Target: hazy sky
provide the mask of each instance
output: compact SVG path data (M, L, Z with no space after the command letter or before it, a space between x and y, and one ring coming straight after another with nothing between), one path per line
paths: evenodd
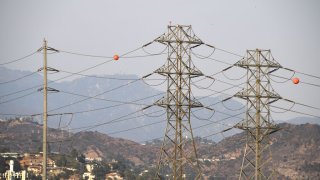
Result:
M265 49L271 49L273 55L278 62L284 66L292 69L320 76L319 68L320 64L318 56L320 49L320 1L314 0L303 1L293 0L249 0L219 1L209 0L205 1L167 0L157 1L143 0L131 1L73 0L38 1L30 0L26 1L2 0L0 4L0 59L1 63L26 55L40 48L42 44L43 38L47 38L49 46L57 49L91 54L111 56L116 53L120 54L134 49L152 40L166 31L166 27L170 21L174 24L183 24L192 25L195 33L205 42L220 48L244 55L246 50L258 48ZM89 74L136 74L141 76L151 72L164 63L166 57L149 57L138 59L122 59L118 62L114 62L87 72ZM298 102L320 107L319 88L303 84L295 85L288 82L283 84L274 83L273 87L283 96ZM65 54L55 54L49 56L48 61L49 65L56 68L75 72L103 61L103 59L84 58ZM35 71L42 65L41 54L24 61L6 66L7 68ZM224 64L199 59L194 61L199 68L208 75L226 68ZM236 62L240 58L218 52L212 57L231 63ZM320 80L296 74L303 81L318 84ZM146 50L153 52L159 52L163 46L153 46ZM306 108L305 112L320 115L319 111L309 111ZM204 54L210 54L210 49L201 49ZM284 76L290 77L290 73L278 72ZM287 115L291 117L300 115ZM143 50L137 53L143 54Z

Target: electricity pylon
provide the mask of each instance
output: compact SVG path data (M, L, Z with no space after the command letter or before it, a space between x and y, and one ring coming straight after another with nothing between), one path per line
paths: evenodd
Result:
M167 45L168 56L166 64L159 68L154 72L166 77L167 81L167 89L166 96L155 102L155 105L166 108L167 120L167 125L165 130L165 134L158 161L156 179L172 179L176 180L185 179L201 179L202 175L199 163L198 162L197 153L190 121L190 109L192 108L203 107L201 103L195 100L191 95L191 89L190 82L191 78L198 77L204 75L197 69L196 69L191 60L191 49L204 43L193 33L191 26L179 25L169 25L167 33L157 38L155 41ZM192 173L195 177L190 177Z
M282 67L281 65L275 61L272 57L270 50L263 50L258 49L254 50L247 50L247 57L237 62L235 65L247 69L247 81L246 88L234 95L247 101L247 107L245 120L237 124L236 127L245 131L247 135L246 138L246 144L239 179L253 179L257 180L266 179L272 179L274 172L273 168L270 172L270 167L272 168L272 157L270 147L271 142L270 135L280 129L275 125L270 116L270 111L269 104L270 104L282 98L278 94L274 92L271 86L269 74Z

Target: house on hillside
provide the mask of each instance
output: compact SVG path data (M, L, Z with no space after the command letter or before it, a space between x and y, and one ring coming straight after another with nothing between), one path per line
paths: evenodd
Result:
M20 165L26 169L27 169L28 172L31 172L36 175L40 175L42 171L42 165L43 159L42 154L31 154L25 153L22 159L21 161L20 159ZM48 168L52 167L56 167L55 160L54 162L51 158L47 158L47 166Z
M86 166L85 166L87 171L87 173L86 171L83 175L83 178L85 179L88 178L86 179L91 180L95 179L95 177L92 173L92 171L94 168L94 164L86 164Z
M22 155L18 153L10 152L6 152L4 153L0 153L0 156L5 158L9 158L9 157L13 158L17 158L22 157Z
M123 180L123 177L117 172L114 172L106 174L105 179L110 180Z
M85 160L88 161L102 161L102 159L97 152L93 150L91 150L87 151L84 155L85 155Z

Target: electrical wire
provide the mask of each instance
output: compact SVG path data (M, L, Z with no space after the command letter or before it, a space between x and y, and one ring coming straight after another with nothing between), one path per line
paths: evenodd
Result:
M223 92L225 91L236 87L238 86L234 86L230 87L221 91L217 91L212 89L205 89L212 92L214 92L214 93L207 96L205 96L197 99L203 99L203 98L211 96L217 94L221 94L231 97L232 96L234 96ZM240 84L238 85L245 84L245 82Z
M74 55L89 57L98 58L103 58L110 59L114 57L109 56L96 55L88 54L74 52L62 50L57 50L60 52L61 52ZM147 55L143 55L131 56L123 56L125 55L119 56L124 59L135 58L140 58L154 56L166 54L168 54L163 52L167 49L165 47L165 50L160 52L161 53L147 53Z
M284 110L292 112L299 114L305 115L313 117L320 118L320 116L310 114L306 113L293 110L289 109L282 108L277 106L270 105L270 107L272 107Z
M220 80L216 78L213 78L213 76L214 76L221 73L226 70L232 67L233 66L226 68L223 70L215 73L207 77L210 77L214 79L215 81L219 82L233 86L235 86L233 84ZM193 83L191 84L197 83L195 82L199 82L205 79L207 76L199 80L191 82ZM243 89L240 87L239 87L239 88ZM206 89L205 87L204 89Z
M282 67L282 69L283 69L295 72L296 73L297 73L307 76L315 78L320 79L320 76L315 75L299 71L293 70L288 68ZM246 57L230 51L215 47L215 49L225 52L229 54L231 54L237 56L241 58L246 58ZM227 64L229 63L227 63L223 61L217 60L212 58L208 58L206 59L210 59L221 63ZM234 66L234 64L228 64L230 65Z
M76 128L73 129L73 130L86 128L85 129L81 131L87 130L100 126L112 123L128 120L134 119L140 117L145 116L145 114L140 115L132 118L122 119L123 118L130 116L133 114L134 114L140 111L142 111L146 108L143 108L139 110L128 114L112 120L108 122L97 124L93 126L87 126ZM210 123L206 125L208 125L214 123L218 123L224 120L229 119L229 118L238 116L238 115L243 113L242 111L241 113L234 115L231 116L229 114L223 113L224 114L229 116L230 117L226 118L216 121L215 122L211 121L210 122ZM152 112L149 114L160 112L161 110L160 111ZM229 126L224 124L223 124L219 123L222 125ZM197 127L199 128L204 126L204 125L202 126ZM135 128L133 129L135 129L139 128L137 127ZM145 124L144 127L146 126ZM196 129L197 129L197 128L193 128Z
M290 108L286 109L284 110L286 111L280 111L282 112L278 111L275 111L271 109L270 110L271 112L278 113L285 113L292 110L295 105L295 102L292 101L292 104Z
M221 101L221 103L225 109L226 107L227 110L234 111L238 111L246 107L245 105L237 109L232 109L228 107L223 103L226 101L222 100L224 101ZM231 96L231 98L232 98L232 97Z
M233 117L235 117L243 113L244 112L240 113L239 113L226 118L220 119L222 120L215 121L211 121L210 123L198 126L193 128L193 130L196 130L209 125L213 124L217 124L225 126L232 128L235 126L230 126L225 124L219 123L222 121L229 119ZM138 142L139 143L149 142L152 141L160 139L162 139L165 137L163 136L161 137L155 138L142 141Z
M163 50L158 53L151 53L145 50L145 47L144 49L145 46L142 46L142 49L146 54L151 55L156 54L157 55L166 54L168 53L163 53L168 49L167 46L163 49L165 50Z
M217 91L213 94L212 94L199 98L198 99L198 100L201 99L208 97L209 97L216 94L220 93L222 92ZM223 102L224 100L220 101L219 101L209 105L206 107L211 107L215 105ZM225 115L229 115L230 114L224 113L220 111L215 110L215 112L217 112ZM235 87L231 87L229 88L228 88L224 90L221 91L224 91ZM234 96L230 95L229 94L229 98L231 98ZM244 107L246 106L243 106L243 107L238 110L245 108ZM201 108L194 111L195 112L201 109ZM235 111L233 110L232 110L230 111Z
M32 89L43 86L43 84L39 84L41 85L38 85L28 88L14 92L3 95L0 96L0 98L3 97L8 96L22 92ZM111 59L107 61L105 61L103 62L90 67L89 67L75 73L81 73L95 68L99 66L101 66L114 60ZM65 76L61 78L56 79L52 81L48 82L48 84L62 80L70 77L74 76L74 74L70 74L72 75ZM142 48L143 47L138 47L140 48L137 48L133 50L127 52L121 55L122 56L124 56L134 52Z
M306 82L303 81L300 83L304 84L311 85L311 86L320 87L320 85Z
M11 83L25 78L33 75L37 73L39 71L36 71L25 75L12 80L7 81L3 82L0 82L0 85L5 84Z
M192 52L192 54L201 59L207 59L211 60L225 64L230 65L234 65L229 63L228 63L224 61L216 59L210 57L206 57L202 55Z
M155 95L154 95L138 99L137 99L133 101L128 102L124 102L117 104L104 107L93 109L86 110L82 111L70 112L73 114L79 114L91 112L102 110L108 109L111 108L120 106L126 104L130 104L145 105L141 103L142 104L134 103L140 101L154 97L158 96L159 95L164 93L160 93Z
M60 50L60 48L58 51L63 53L75 55L88 57L99 58L104 58L109 59L113 58L112 56L108 56L96 55L86 54L82 53L74 52L64 50Z
M114 131L106 134L109 134L107 135L117 134L130 131L133 130L134 130L150 126L157 124L163 123L165 121L158 121L156 122L150 123L145 125L139 126L132 128L127 129L118 131Z
M228 117L224 118L221 119L216 121L212 121L209 123L195 127L195 128L192 129L195 130L196 130L203 127L213 124L217 124L229 127L231 127L231 128L235 126L231 126L226 124L220 123L223 121L227 120L231 118L237 117L237 118L242 119L241 117L238 117L240 115L244 113L245 112L240 112L242 113L238 113L234 115L229 115L228 113Z
M294 71L292 75L290 78L287 78L280 76L272 74L269 74L269 76L272 76L277 77L282 79L286 79L283 81L277 81L270 77L270 78L273 82L280 83L284 83L289 81L294 77L295 73Z
M200 118L199 116L195 115L193 111L191 109L190 111L192 116L199 120L204 121L210 121L211 123L211 120L210 119L214 116L215 112L215 111L213 108L213 113L207 118Z
M134 82L138 82L136 81L141 80L141 78L139 79L137 79L126 84L112 89L108 91L106 91L100 94L96 95L97 96L110 92L114 90L116 90L128 85ZM42 85L37 85L39 86L34 86L30 88L25 89L20 91L14 92L16 93L11 93L1 96L0 97L4 97L6 96L15 94L19 92L23 92L27 90L32 89L36 87L40 87ZM68 105L59 107L55 109L51 110L52 111L56 110L73 105L74 104L76 104L87 100L89 99L84 99L79 101L78 101ZM57 79L49 82L48 84L73 76L73 74L66 76L62 78ZM87 70L94 68L92 67L97 67L97 65L90 67L84 70L78 72L78 73L83 72ZM21 97L25 97L26 96L21 96L17 98L15 98L12 100L23 98ZM108 61L98 64L101 65L107 62L111 62L109 61ZM136 50L139 49L141 48L137 48ZM4 102L0 103L1 104L6 102ZM10 101L5 101L8 102ZM130 52L132 52L131 50ZM128 54L127 52L126 54Z
M163 113L158 115L149 115L153 113L145 113L144 110L146 109L144 109L141 111L145 116L153 118L158 117L159 117L163 116L166 112Z
M76 96L88 98L93 99L100 100L104 101L117 103L124 104L140 105L148 105L146 104L131 102L127 102L115 100L100 98L92 96L88 96L80 94L69 92L61 90L59 91L66 94L68 94ZM164 94L165 93L159 93L155 95L150 96L152 97L156 97L156 96ZM149 95L148 99L150 97Z
M7 113L0 113L0 115L7 116L13 116L26 117L30 117L33 115L29 114L21 114Z
M195 83L196 83L201 81L207 78L211 78L216 79L212 76L214 76L221 73L223 71L218 71L220 72L217 72L211 75L203 77L203 78L192 82Z
M0 103L1 104L2 104L14 101L25 97L29 96L38 92L39 91L32 91L31 93L25 94L21 96L14 98L1 102Z
M195 84L198 82L200 81L198 81L194 82L194 80L193 82L191 78L191 85L192 85L199 89L207 89L211 87L214 83L215 82L215 78L209 78L213 80L212 81L207 87L203 87Z
M138 110L137 111L131 112L127 114L111 120L106 122L100 123L94 125L78 127L79 128L74 128L71 130L75 130L82 129L84 129L80 131L85 131L95 128L105 125L114 123L128 120L137 119L135 118L143 117L144 115L144 114L133 117L127 118L128 117L142 111L144 108ZM161 110L157 111L151 113L157 113L163 111ZM124 119L125 118L127 119Z
M39 51L36 51L32 52L32 53L17 59L9 61L2 63L0 63L0 67L1 66L13 63L20 61L29 57L32 56L38 52Z
M306 73L298 71L294 71L297 73L311 77L315 78L320 79L320 76L318 76Z
M167 54L166 52L163 52L167 49L165 48L162 52L158 53L152 53L154 54L148 53L147 55L143 55L129 56L124 56L120 58L123 58L127 59L136 58L142 58L146 57L157 56Z
M223 135L224 139L225 137L222 133L226 132L233 129L234 128L229 128L225 129L219 132L213 133L202 137L200 138L205 138L216 135L221 133Z
M60 126L61 119L60 117L59 126L60 128L64 128L69 127L71 123L73 120L74 114L72 113L62 113L58 114L51 114L47 116L51 116L60 115L61 118L63 115L71 115L70 119L66 125L61 127Z
M108 77L103 76L87 75L79 73L75 73L63 70L58 70L61 72L69 74L77 75L87 77L102 79L115 80L136 80L141 78L124 78ZM147 80L157 80L161 81L166 79L144 79Z
M136 102L151 98L164 94L163 92L157 94L142 98L134 100L135 101L125 102L113 100L111 100L100 98L94 97L82 95L74 93L72 93L64 91L60 91L60 92L77 96L85 97L89 99L94 99L111 102L115 102L119 103L119 104L108 106L100 108L93 109L81 111L72 112L58 113L52 114L48 114L48 116L54 116L64 114L79 114L91 112L108 109L111 108L120 106L126 104L141 105L145 105L147 104L140 103L136 103ZM42 113L30 114L14 114L4 113L0 113L0 115L4 115L8 116L12 115L17 116L37 116L42 115ZM51 110L47 112L51 112L53 110Z
M297 102L287 99L282 98L281 100L283 100L294 104L306 107L318 110L320 110L320 108L318 107L312 106Z
M108 122L106 122L104 123L93 125L98 127L99 126L111 124L120 122L130 120L145 116L143 114L138 116L132 117L127 117L138 112L140 111L138 109L138 111L131 113L129 114L131 115L126 115L119 118L116 118ZM157 122L156 122L149 124L136 127L127 129L128 130L121 130L121 132L132 131L130 130L138 129L144 127L149 126L163 122L164 121L159 121ZM96 127L90 126L85 126L71 129L69 130L73 130L84 129L79 131L76 133L83 132L94 128ZM64 141L73 141L76 136L76 134L74 134L71 138L66 140L61 140ZM163 110L159 110L159 111L148 113L151 114L160 112ZM112 132L111 134L118 134L116 133L120 133L120 131L118 132ZM109 136L110 134L111 133L107 133ZM55 142L59 142L61 141L57 141ZM126 117L128 118L125 118ZM123 119L124 118L126 119Z
M231 54L237 56L241 58L245 58L245 57L236 53L226 50L219 48L215 47L216 49L222 51L223 52L227 52L225 53Z
M221 81L222 80L216 79L216 81L222 82L233 86L229 88L221 91L216 91L211 89L207 89L208 91L212 91L216 93L208 95L210 96L220 93L218 94L222 94L232 97L232 95L225 93L222 92L230 89L231 89L235 87L241 88L240 85L245 84L245 82L238 85L233 85L229 83ZM296 104L300 104L300 105L308 107L319 110L320 108L304 104L300 103L299 103L292 101L293 102ZM209 96L206 96L199 98L202 99L206 97L207 97ZM278 112L274 111L277 113L285 113L283 112ZM292 106L291 108L293 108Z
M282 99L284 100L288 100L286 101L293 102L295 104L297 104L307 107L319 110L320 108L312 106L297 102L292 101L287 99ZM237 87L241 89L243 89L239 86L244 84L246 83L244 83L238 85L234 85L230 83L228 83L224 81L222 81L218 79L215 80L218 82L220 82L231 85L233 87ZM285 77L274 75L270 74L270 75L275 76L280 78L284 78L286 79ZM227 94L223 93L226 95L229 95ZM281 113L283 112L279 112L277 113ZM292 106L291 108L293 108Z
M135 119L143 116L145 115L134 116L136 117L129 117L127 116L129 116L138 112L140 111L138 109L138 111L131 113L127 115L123 116L119 118L114 119L108 122L95 125L95 126L106 125L108 124L120 122ZM233 127L233 126L228 125L220 123L221 122L230 118L235 117L243 113L243 112L236 114L231 116L227 114L229 117L224 118L217 121L210 121L210 123L195 127L194 130L199 129L206 126L210 125L214 123L226 126ZM152 123L149 124L136 127L127 129L126 130L122 130L110 133L107 134L111 135L109 134L115 134L123 132L125 132L141 128L149 126L163 122L164 121L160 121ZM81 129L85 129L80 131L81 132L94 128L95 127L89 126L82 126L84 127L75 128L71 130ZM161 110L158 111L149 113L149 114L158 113L156 112L161 112ZM128 117L128 118L122 119L122 117L127 117ZM72 141L70 140L64 140L67 141ZM142 108L141 110L143 110Z
M215 49L214 47L212 51L209 55L205 56L202 55L202 57L199 57L197 53L194 53L191 49L191 53L194 55L196 55L194 56L200 59L206 59L210 57L214 54L215 50Z
M293 73L293 76L291 78L287 78L282 76L270 74L270 76L273 76L279 78L287 80L283 82L280 83L288 82L287 81L291 80L294 75ZM309 85L317 87L320 87L320 85L306 82L302 81L300 81L300 83ZM277 82L276 80L275 82Z
M244 75L243 75L238 78L232 78L228 77L224 72L225 72L223 69L222 73L224 77L225 76L227 79L232 80L239 80L244 78L247 74L248 73L244 73ZM233 67L233 66L232 65L232 67Z
M207 89L208 91L212 91L216 93L210 94L210 95L199 98L197 99L201 99L217 94L222 94L226 95L230 97L233 97L233 95L230 95L226 93L224 93L222 92L230 89L231 89L235 87L237 87L243 89L239 86L245 84L246 82L236 85L234 85L230 83L224 82L218 79L215 80L221 82L231 85L231 87L223 90L221 91L216 91L211 89ZM294 102L292 103L297 104L307 107L319 110L320 108L308 105L302 103L296 102L286 99L283 99L288 101L290 102ZM276 112L279 113L285 113L283 112ZM291 108L293 108L292 106Z
M231 97L234 95L230 95L222 92L235 88L236 87L240 87L238 86L242 85L246 83L242 83L240 84L231 86L231 87L225 89L220 91L216 91L214 90L208 89L208 91L212 91L215 93L209 94L209 95L198 98L198 100L203 99L207 97L208 97L218 94L224 94L230 96Z
M103 92L91 97L87 97L81 100L73 102L69 104L58 107L55 108L48 111L49 112L55 111L66 107L72 106L74 105L88 100L99 96L113 91L129 85L130 84L131 84L138 81L139 80L135 80L130 82L119 86Z
M37 85L32 87L31 87L21 90L10 93L3 95L0 96L0 98L6 97L9 96L23 92L33 89L41 87L41 85Z
M163 84L168 80L166 79L165 79L161 82L157 84L152 84L146 82L146 80L145 82L146 78L142 78L143 83L149 86L159 86Z
M320 110L320 108L313 106L308 105L301 103L295 102L293 101L295 104L307 107L318 110Z
M290 71L295 71L293 72L297 73L311 77L315 78L320 79L320 76L313 75L308 73L305 73L300 71L292 70L288 68L282 68ZM215 49L220 50L222 50L220 51L226 52L230 54L232 54L239 57L244 58L245 58L245 57L235 53L225 50L217 48Z

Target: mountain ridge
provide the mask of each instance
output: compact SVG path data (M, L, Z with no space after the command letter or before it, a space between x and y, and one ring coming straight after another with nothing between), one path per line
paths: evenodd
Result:
M155 106L143 111L139 111L143 108L152 104L163 96L162 92L148 86L141 81L132 82L132 79L140 79L135 75L122 75L110 75L100 76L106 78L100 78L82 77L71 81L55 82L50 83L48 86L61 91L58 93L52 93L48 95L48 104L49 114L57 114L61 113L64 115L58 116L49 116L48 125L51 127L70 129L76 131L82 130L81 127L85 127L89 128L96 125L96 130L103 133L116 132L123 132L114 134L119 137L128 138L138 141L145 140L145 133L152 133L153 138L162 136L166 125L166 121L164 115L165 109ZM30 93L34 94L4 104L0 104L1 109L0 113L15 114L42 114L43 102L42 94L37 92L37 87L28 91L1 98L0 103ZM42 77L37 73L26 78L22 82L18 81L4 85L0 88L0 96L6 94L12 93L13 89L18 91L30 87L36 86L42 83ZM230 100L224 104L218 103L213 108L218 111L213 115L216 121L227 118L225 123L234 124L240 120L236 117L229 118L224 113L234 115L241 111L228 111L223 105L237 108L242 107L242 104L234 100ZM193 117L191 122L193 127L201 126L209 123L205 119L211 116L214 112L208 111L204 109L199 111L192 110ZM1 67L0 75L5 82L32 73L27 71L12 70ZM200 131L195 131L195 135L204 136L213 131L222 130L226 126L219 124L212 124L204 128ZM221 101L222 97L206 97L200 101L206 106ZM39 122L43 122L41 116L32 117ZM129 131L124 131L134 127L142 127L135 130ZM77 103L89 96L94 97L79 103ZM136 111L140 112L130 115L124 118L120 118ZM110 121L116 121L120 120L116 123L107 123ZM151 97L140 101L136 101L146 97ZM218 137L214 140L218 141L223 137ZM76 112L87 111L89 112L78 113ZM148 116L146 115L149 113L155 113ZM58 108L59 110L51 111ZM75 113L72 115L67 113ZM9 116L1 116L4 118ZM229 132L233 134L236 132Z
M101 158L107 161L114 159L124 159L135 167L148 168L156 166L157 156L161 144L161 140L150 141L144 145L130 140L114 137L95 131L86 131L68 134L68 132L57 129L49 128L48 132L49 152L56 153L69 154L74 148L80 153L92 157ZM282 130L271 135L272 142L271 149L273 153L273 161L278 179L318 179L320 176L318 169L320 168L320 133L320 125L308 124L296 125L284 123L278 125ZM217 143L209 139L195 138L199 159L202 165L204 174L208 177L224 179L236 179L239 174L245 142L245 133L243 132L225 138L221 141ZM9 120L0 121L0 148L2 152L6 148L13 152L39 152L41 145L42 125L29 119L13 119Z

